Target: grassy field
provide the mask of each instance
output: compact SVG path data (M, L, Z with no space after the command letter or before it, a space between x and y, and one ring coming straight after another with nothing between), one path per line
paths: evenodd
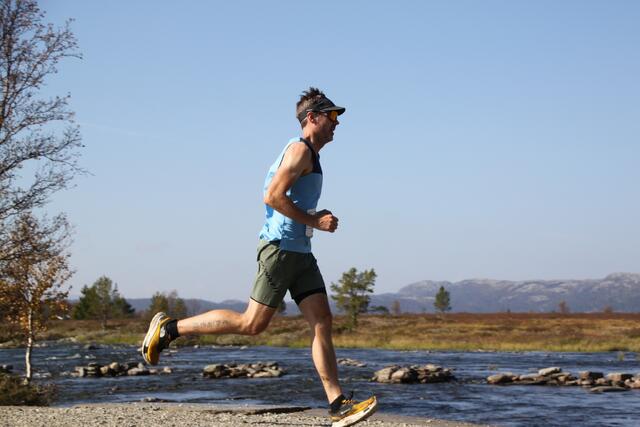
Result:
M585 314L541 314L519 313L474 314L458 313L440 316L432 314L408 314L396 316L382 315L362 315L357 329L350 331L344 329L345 318L337 315L334 322L334 341L337 347L364 348L442 350L549 351L593 352L598 351L629 351L640 352L640 313L628 314L611 313ZM102 330L98 322L65 320L53 322L48 331L42 334L38 339L58 339L72 337L81 342L91 342L107 344L140 344L148 324L140 319L110 321L107 330ZM310 338L306 322L300 317L279 317L273 320L266 332L254 337L233 335L219 336L185 337L178 339L177 345L211 344L226 345L261 345L303 347L309 346Z

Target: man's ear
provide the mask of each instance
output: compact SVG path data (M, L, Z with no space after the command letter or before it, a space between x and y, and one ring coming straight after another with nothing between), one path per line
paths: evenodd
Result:
M307 117L307 122L315 124L317 123L317 117L315 113L310 111L307 113L306 119Z

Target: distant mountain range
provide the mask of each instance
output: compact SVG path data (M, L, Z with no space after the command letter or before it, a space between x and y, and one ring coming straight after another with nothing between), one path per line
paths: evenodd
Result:
M390 310L394 301L398 301L402 312L411 313L434 312L433 301L441 285L450 293L452 312L499 312L509 310L513 312L544 312L559 311L559 305L563 300L571 312L602 312L607 306L618 312L640 312L640 274L626 273L613 273L602 279L568 280L541 280L511 281L484 279L471 279L455 282L426 280L405 286L395 293L372 294L370 306L385 306ZM186 299L185 302L190 313L199 313L208 310L222 308L244 311L247 301L229 300L217 303L199 299ZM126 299L138 311L145 310L150 305L150 299ZM299 313L294 303L287 303L287 314L294 315ZM332 309L336 312L332 301Z
M200 299L184 299L188 312L191 314L201 313L207 311L215 309L228 309L241 312L245 310L247 303L246 301L232 300L226 300L218 303ZM147 310L151 303L151 298L127 298L127 302L138 312Z
M511 281L484 279L470 279L457 282L439 281L422 281L405 286L396 293L387 293L373 296L371 304L390 307L394 300L399 301L402 312L434 312L433 301L441 285L449 292L453 312L497 312L509 310L513 312L543 312L558 311L560 302L564 301L572 312L599 312L609 305L614 311L625 312L640 312L640 274L624 273L613 273L602 279L568 280L541 280Z

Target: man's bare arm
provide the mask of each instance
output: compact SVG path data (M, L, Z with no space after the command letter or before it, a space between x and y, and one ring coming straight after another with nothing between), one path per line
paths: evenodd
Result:
M313 167L310 150L304 143L294 143L289 148L285 154L281 164L268 187L264 197L264 202L275 210L299 223L325 231L334 232L338 224L338 219L326 210L320 211L314 215L310 215L298 208L286 194L286 193L301 176L311 171Z

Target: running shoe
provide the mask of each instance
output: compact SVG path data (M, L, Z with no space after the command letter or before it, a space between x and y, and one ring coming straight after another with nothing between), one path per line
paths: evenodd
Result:
M335 411L330 411L330 415L332 423L332 427L345 427L353 425L366 419L374 413L377 409L377 400L375 396L373 396L366 400L361 402L352 401L353 391L349 398L343 400L340 408Z
M163 312L158 312L152 319L148 330L143 342L142 351L143 358L146 363L152 365L157 365L159 360L159 353L164 349L168 347L171 340L165 329L165 325L172 319Z

